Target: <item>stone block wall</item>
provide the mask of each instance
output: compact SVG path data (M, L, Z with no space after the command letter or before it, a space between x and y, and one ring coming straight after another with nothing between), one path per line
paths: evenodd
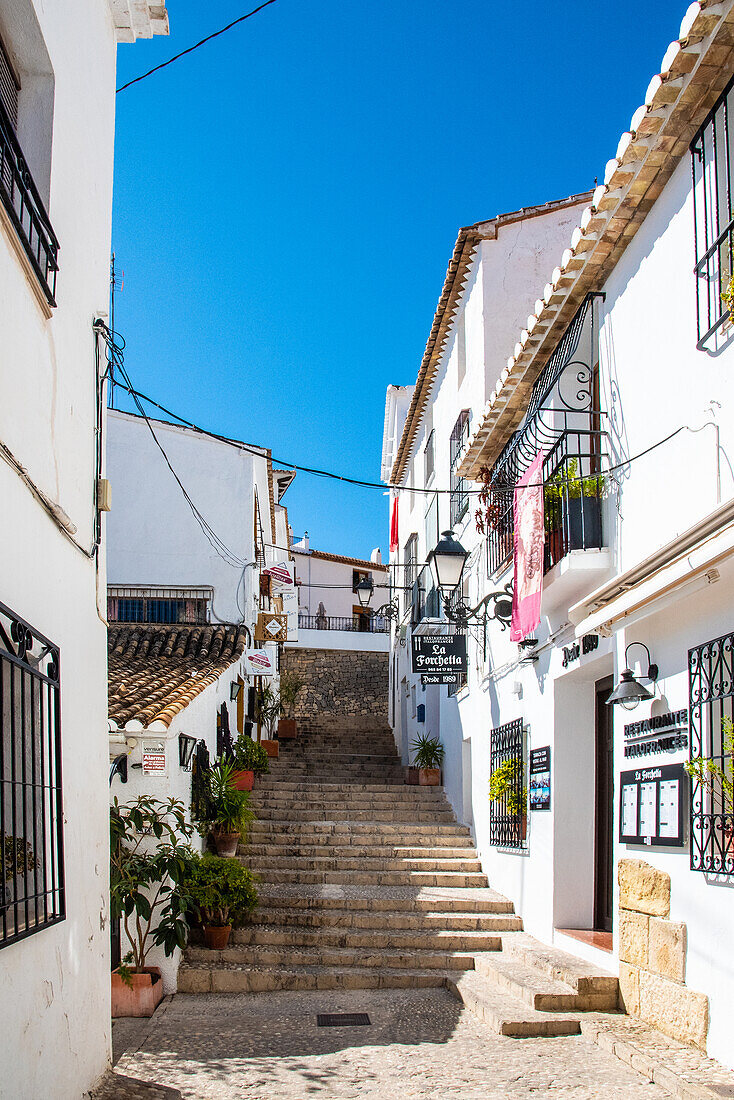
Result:
M293 671L302 677L305 685L298 697L296 707L296 718L306 724L315 719L322 722L350 716L355 725L366 727L374 725L383 727L387 725L388 703L388 653L297 648L285 648L280 669Z
M619 922L620 992L625 1009L671 1037L694 1045L705 1051L708 1026L708 997L685 986L687 940L685 923L670 921L670 877L641 860L623 859L618 864L619 898Z

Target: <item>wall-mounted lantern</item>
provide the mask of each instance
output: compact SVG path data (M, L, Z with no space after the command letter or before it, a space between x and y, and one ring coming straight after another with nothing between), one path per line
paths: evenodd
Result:
M374 586L371 578L366 578L357 583L355 590L361 607L367 608L373 595Z
M197 741L195 737L180 733L179 736L179 764L185 770L190 770L192 757Z
M230 684L230 701L234 701L238 698L242 685L239 681L232 681Z
M658 679L658 666L651 662L651 657L649 649L645 643L637 642L632 642L625 648L625 663L627 667L623 671L619 682L614 688L607 700L607 705L621 704L626 710L633 710L642 701L654 698L653 694L640 683L638 679L645 679L652 683ZM642 646L647 653L648 667L647 674L636 679L630 668L627 655L630 648L637 645Z

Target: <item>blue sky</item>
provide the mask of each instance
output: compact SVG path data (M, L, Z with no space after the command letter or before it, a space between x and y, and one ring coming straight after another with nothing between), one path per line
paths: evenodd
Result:
M368 4L345 0L280 0L240 26L118 96L113 244L125 286L116 299L116 325L127 342L126 365L136 387L206 428L273 448L274 457L378 481L386 385L414 382L458 228L501 212L583 191L600 177L679 24L686 6L665 0L618 0L606 6L571 0L528 6L473 0L392 0ZM361 557L387 542L387 501L379 490L351 488L300 473L285 498L296 536L308 529L313 547ZM138 75L248 10L247 0L168 0L172 35L118 48L118 85Z

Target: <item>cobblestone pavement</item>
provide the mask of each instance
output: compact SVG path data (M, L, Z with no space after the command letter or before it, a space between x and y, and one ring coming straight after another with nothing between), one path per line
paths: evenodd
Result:
M143 1082L178 1090L185 1100L358 1100L384 1098L391 1100L482 1100L568 1097L577 1100L660 1100L669 1095L581 1036L517 1040L495 1035L443 989L316 993L266 993L254 995L179 995L163 1005L143 1032L127 1031L133 1047L119 1060L116 1079L108 1081L98 1100L148 1100ZM317 1028L317 1012L368 1012L370 1027ZM163 1094L151 1089L150 1100Z

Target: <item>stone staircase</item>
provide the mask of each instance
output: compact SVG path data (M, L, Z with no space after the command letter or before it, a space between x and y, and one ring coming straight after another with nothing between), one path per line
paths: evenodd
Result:
M407 786L389 729L332 728L315 724L302 729L298 740L281 743L279 760L271 761L271 773L258 780L251 802L258 817L237 857L260 877L260 902L251 924L233 933L229 948L220 952L189 946L179 972L178 987L181 993L447 987L502 1034L519 1036L575 1034L580 1031L579 1012L615 1010L618 997L618 979L599 972L579 960L541 945L525 934L511 902L489 888L467 828L457 823L441 788Z

